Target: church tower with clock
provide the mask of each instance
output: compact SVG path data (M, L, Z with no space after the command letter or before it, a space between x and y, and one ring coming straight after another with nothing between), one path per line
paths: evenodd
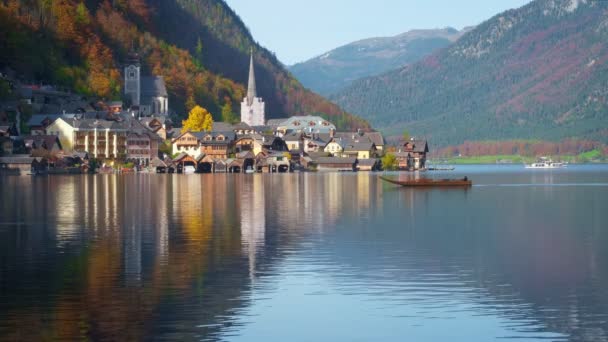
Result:
M139 61L139 57L136 53L131 53L126 67L124 71L125 83L124 92L126 97L131 100L131 106L140 106L141 98L141 66Z

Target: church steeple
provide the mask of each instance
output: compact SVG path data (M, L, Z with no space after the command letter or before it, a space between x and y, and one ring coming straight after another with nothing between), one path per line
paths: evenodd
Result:
M253 53L253 49L251 49L250 60L249 78L248 82L247 99L249 105L251 105L256 97L257 97L256 88L255 75L254 68Z
M246 96L241 104L241 122L245 123L251 126L261 126L265 125L265 104L262 98L257 96L253 54L253 47L251 50L248 86Z

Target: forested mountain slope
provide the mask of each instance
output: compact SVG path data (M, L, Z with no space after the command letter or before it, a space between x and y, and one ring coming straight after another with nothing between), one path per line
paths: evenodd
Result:
M332 98L345 108L361 115L375 126L393 134L400 134L405 128L413 135L428 137L436 145L458 144L466 140L523 139L546 139L581 138L608 141L608 2L587 0L537 0L519 9L507 11L492 18L461 37L454 45L410 66L375 77L361 80Z
M181 115L194 103L202 104L218 118L223 106L230 105L237 114L246 88L249 50L254 49L258 80L258 93L267 101L267 118L304 114L320 114L334 121L342 128L370 128L366 122L347 113L318 95L303 88L271 53L256 43L238 16L221 0L5 0L0 2L0 69L9 67L25 80L57 84L82 93L108 99L121 98L122 66L132 48L142 57L144 73L164 76L170 96L170 106Z

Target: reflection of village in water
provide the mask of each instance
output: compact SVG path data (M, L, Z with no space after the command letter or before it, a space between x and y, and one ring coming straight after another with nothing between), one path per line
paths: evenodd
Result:
M28 178L4 179L10 183L33 182L31 186L16 185L27 191L15 195L15 201L0 208L1 217L27 218L25 222L11 221L15 229L0 228L0 250L2 273L0 299L0 335L10 339L26 340L51 339L144 339L152 335L170 339L210 338L238 328L237 315L251 305L251 294L255 283L276 272L277 265L312 236L339 236L332 248L333 262L350 269L356 285L369 278L370 289L376 286L415 292L416 284L426 284L428 292L445 291L436 276L440 274L455 287L456 299L460 293L479 307L508 318L550 326L555 331L600 341L607 339L606 329L587 329L576 323L592 316L601 321L607 307L605 290L607 257L600 254L598 246L607 238L601 231L594 242L566 231L552 231L549 222L533 222L539 226L535 236L505 221L499 225L505 230L478 230L493 217L493 213L470 215L468 205L483 209L494 197L479 198L480 203L467 203L467 191L439 192L395 189L366 174L303 174L299 175L238 177L227 175L209 175L209 182L198 177L112 176ZM381 246L355 248L349 245L357 234L389 234ZM565 295L583 279L592 278L593 290L583 297ZM590 268L557 272L555 268L568 260L578 260ZM371 227L373 220L381 218L398 224L389 230ZM439 216L431 212L439 206L437 192L453 206L443 207ZM548 245L556 247L544 250L545 257L539 259L534 251ZM541 284L547 280L562 284L548 289ZM450 221L467 223L462 230L451 226ZM488 269L503 269L499 279ZM473 252L492 258L477 259ZM475 298L465 293L475 288ZM26 260L26 265L17 265L16 260ZM30 212L33 208L43 208L42 212ZM521 267L532 259L536 264ZM391 270L389 278L383 271Z
M357 204L349 210L367 210L371 202L369 177L360 177L357 181L356 195L336 187L336 181L314 176L299 177L298 183L287 177L251 177L235 178L209 175L214 181L204 182L192 177L141 177L125 178L112 176L68 178L56 177L31 180L44 183L45 192L23 192L14 203L2 208L3 217L14 211L21 217L37 217L41 220L18 223L14 231L2 232L3 257L9 264L13 260L30 260L34 272L20 281L39 279L40 292L26 290L28 296L39 296L30 303L3 309L0 321L13 317L0 325L0 332L10 332L9 338L34 340L41 336L64 339L87 337L111 338L115 335L139 340L152 331L148 330L152 320L159 319L157 310L185 297L200 296L201 307L192 309L208 312L202 316L211 321L231 305L241 306L240 295L256 277L256 269L272 267L272 259L278 257L278 246L297 242L297 238L310 233L301 229L309 226L320 231L331 228L350 199ZM10 295L18 287L7 278L2 281L5 287L2 296ZM27 212L33 202L40 202L34 207L45 208L46 216ZM171 312L184 320L191 316L189 312ZM325 192L331 196L316 197L317 192ZM84 327L93 320L98 322L96 326ZM21 182L27 179L11 178L10 182ZM48 245L48 240L55 241L55 246ZM45 312L48 308L52 313L50 318ZM1 303L12 302L7 297ZM154 329L169 329L160 325ZM378 191L374 184L371 191ZM40 226L45 229L30 229Z

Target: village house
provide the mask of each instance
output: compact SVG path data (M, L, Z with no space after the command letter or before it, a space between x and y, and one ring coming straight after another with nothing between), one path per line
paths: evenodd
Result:
M345 146L342 154L343 157L355 157L358 159L365 159L376 158L376 149L375 145L371 142L353 142L355 143L350 143Z
M288 158L285 153L277 152L261 152L256 158L256 171L266 173L283 173L291 171L291 164Z
M26 149L30 154L38 150L38 151L42 150L47 152L49 154L56 154L63 150L61 143L56 135L32 135L20 137L20 140L22 140Z
M148 129L158 135L161 139L165 140L169 138L170 133L173 127L171 121L168 117L162 116L158 117L152 116L150 117L144 117L140 119L140 122Z
M292 133L282 137L286 144L287 144L288 148L291 153L299 153L303 152L303 138L302 134L298 133Z
M330 154L335 157L341 157L344 150L344 146L342 145L346 142L339 138L334 138L324 147L323 151Z
M426 167L426 158L429 151L428 145L427 141L423 140L418 140L412 139L409 141L405 142L401 149L395 155L399 165L399 169L413 171L420 170L424 170Z
M281 126L282 123L288 120L288 118L279 118L277 119L271 119L267 120L266 125L279 134L281 133L277 132L278 127ZM282 136L282 133L281 135L278 136Z
M127 135L127 154L126 156L127 160L132 161L140 165L149 165L150 161L158 157L159 143L160 145L161 139L157 135L144 129L131 129Z
M271 135L250 134L240 137L236 140L235 145L236 152L248 151L252 151L255 156L264 151L289 152L289 148L285 142L282 138Z
M172 145L172 154L181 154L185 153L195 159L200 153L200 142L206 133L204 132L193 132L187 131L182 133L171 141Z
M212 158L221 159L226 159L233 153L233 149L236 136L234 132L209 132L204 135L200 143L201 148L200 152L203 154Z
M117 114L121 113L123 105L123 102L121 101L111 101L107 103L105 103L105 105L107 109L110 113Z
M336 139L352 140L356 142L364 142L368 141L374 143L375 146L378 152L382 152L384 150L385 142L383 135L379 132L365 132L361 130L356 131L358 132L337 132L333 135Z
M237 136L256 134L256 132L255 128L243 122L233 125L233 129Z
M327 144L331 141L333 133L314 133L312 134L308 134L304 135L303 144L303 149L305 153L314 153L322 151L326 148Z
M78 111L83 112L95 111L96 109L88 102L86 98L81 95L61 91L52 86L44 85L23 85L18 89L20 97L27 103L30 104L35 113L49 113L66 111L69 112L74 112Z
M28 155L14 155L12 156L4 157L0 157L0 174L19 175L23 175L33 173L41 173L45 172L48 168L48 161L44 158L36 157L32 157Z
M32 115L28 121L27 124L30 130L30 134L35 135L42 135L46 134L46 128L58 118L62 115Z

